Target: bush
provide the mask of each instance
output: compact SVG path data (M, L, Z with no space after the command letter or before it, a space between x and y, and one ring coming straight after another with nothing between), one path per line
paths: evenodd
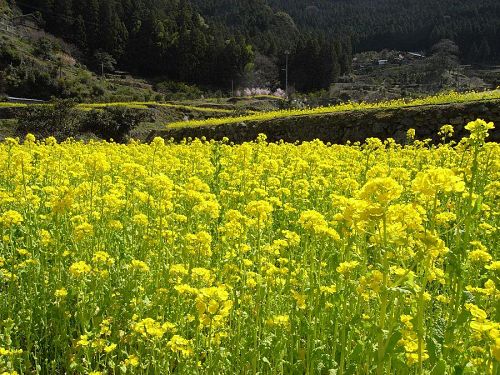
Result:
M112 139L119 142L123 142L127 136L140 122L144 120L146 116L145 112L127 108L119 107L110 107L103 110L93 110L87 113L82 122L80 128L80 132L90 132L101 138L108 140Z
M4 68L10 65L17 65L21 63L22 59L22 55L11 42L4 42L0 43L0 68Z
M51 105L29 106L21 111L18 120L17 132L23 135L30 133L34 134L39 138L45 138L49 136L53 136L59 140L63 140L78 133L82 117L82 112L75 107L76 103L71 100L57 100Z
M81 138L83 133L91 133L100 138L108 140L112 139L119 142L125 141L130 131L134 129L140 122L146 120L146 111L139 111L136 109L132 109L120 107L113 107L85 112L75 107L76 103L72 100L58 100L51 105L29 106L24 109L20 112L17 130L17 133L22 136L31 133L37 136L37 138L44 138L52 136L61 141L69 137L76 137Z
M38 57L45 60L49 60L52 58L52 54L54 50L54 46L50 40L47 38L43 37L41 38L35 42L34 47L33 54Z
M11 95L15 96L39 99L49 99L53 96L59 96L60 90L57 80L52 77L47 69L41 66L34 64L33 66L26 64L27 65L9 67L4 70L6 91Z
M6 86L5 73L2 71L0 71L0 102L6 101L7 97L5 94L6 92Z
M163 94L166 100L177 100L198 99L203 95L203 91L196 86L192 85L188 85L184 83L169 81L165 81L155 84L155 90Z

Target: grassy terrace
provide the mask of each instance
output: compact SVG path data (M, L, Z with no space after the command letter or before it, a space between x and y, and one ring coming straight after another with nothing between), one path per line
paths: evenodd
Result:
M98 109L109 107L118 107L118 106L136 109L147 109L153 107L164 107L177 109L194 111L210 113L227 113L229 114L235 112L232 110L219 108L215 108L198 106L193 106L181 104L166 103L156 102L120 102L116 103L103 103L81 104L77 106L83 110L87 110Z
M153 107L166 107L176 109L194 111L208 113L225 113L230 114L235 111L228 109L216 108L197 106L193 106L180 104L153 102L115 102L113 103L82 103L77 105L77 108L86 111L111 107L125 107L131 109L147 109ZM0 102L0 108L23 108L31 106L43 106L52 105L47 103L37 104L12 103L8 102Z
M4 102L0 102L0 108L23 108L28 106L28 104L18 103ZM32 105L44 105L42 104L29 104Z
M255 113L247 115L232 117L212 118L204 120L197 120L173 122L167 125L168 128L180 128L193 127L214 126L234 123L271 120L293 116L316 115L348 111L357 111L375 109L388 109L405 108L429 105L437 105L496 99L500 99L500 88L492 91L459 93L455 92L445 93L418 99L409 100L401 99L389 101L373 103L356 103L350 102L333 106L303 109L285 110Z

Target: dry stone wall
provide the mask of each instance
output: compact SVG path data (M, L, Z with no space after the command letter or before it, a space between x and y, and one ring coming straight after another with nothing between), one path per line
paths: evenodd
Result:
M500 142L500 100L484 101L440 105L422 106L393 109L382 109L333 113L317 115L295 116L265 121L192 128L167 129L160 131L152 131L148 138L150 140L157 136L178 141L185 139L206 137L208 139L222 140L225 136L231 141L237 143L255 140L260 132L266 134L270 142L282 140L287 142L306 141L317 139L327 142L342 144L348 142L364 141L368 137L377 137L382 139L393 138L400 143L405 140L407 130L411 128L416 129L416 138L421 139L430 138L437 142L437 133L442 125L447 124L453 125L455 129L455 138L460 139L468 134L464 127L469 122L478 118L495 122L496 128L488 140Z

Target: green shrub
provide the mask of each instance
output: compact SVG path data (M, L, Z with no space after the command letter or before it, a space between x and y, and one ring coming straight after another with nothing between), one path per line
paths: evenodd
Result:
M0 68L4 68L10 65L19 65L22 60L22 56L19 52L11 42L2 42L0 45Z
M18 120L17 132L23 135L30 133L34 134L39 138L44 138L53 136L59 140L63 140L77 134L79 130L83 113L75 107L76 103L72 100L57 100L52 105L28 106L21 111Z
M66 99L67 100L58 100L49 105L32 106L28 106L21 111L18 119L17 133L22 136L28 133L34 134L38 138L44 138L52 136L59 140L63 140L69 137L76 137L80 138L84 134L91 133L100 138L109 140L112 139L119 142L125 141L129 133L141 122L147 120L147 111L142 111L135 109L120 107L112 107L94 110L87 112L82 110L77 107L75 101Z
M203 95L203 91L196 86L178 82L170 81L163 81L155 84L155 90L163 94L166 100L178 100L195 99L199 98Z
M112 139L119 142L123 142L131 131L141 122L145 120L146 116L145 112L122 107L109 107L102 110L92 110L85 115L80 126L80 132L90 132L101 138L108 140Z
M38 57L45 60L51 60L54 49L54 47L53 43L47 38L43 37L39 39L34 43L33 54Z

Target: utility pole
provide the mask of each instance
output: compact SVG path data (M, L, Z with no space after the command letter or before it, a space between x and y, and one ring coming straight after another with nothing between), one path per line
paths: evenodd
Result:
M285 52L286 61L285 76L285 94L288 99L288 59L291 51L287 50Z

